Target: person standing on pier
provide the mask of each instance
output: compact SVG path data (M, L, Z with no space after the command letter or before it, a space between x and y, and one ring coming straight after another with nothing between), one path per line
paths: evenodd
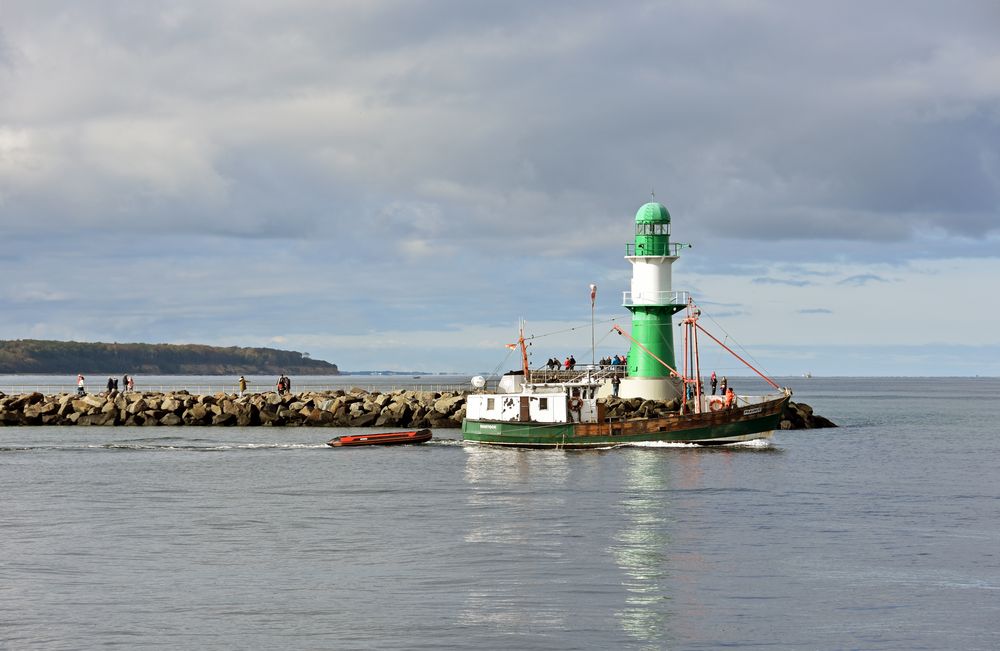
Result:
M78 374L77 379L77 394L83 396L81 395L85 395L85 379L82 374Z
M616 372L611 379L613 396L618 398L621 381L620 377Z
M123 374L121 385L122 387L122 391L128 391L129 376L127 374Z
M243 397L247 390L247 382L244 376L240 375L238 383L239 387L239 397Z
M710 377L711 394L716 396L717 382L717 378L716 374L713 370Z
M126 387L129 392L135 391L134 390L134 377L132 376L128 376L127 384Z

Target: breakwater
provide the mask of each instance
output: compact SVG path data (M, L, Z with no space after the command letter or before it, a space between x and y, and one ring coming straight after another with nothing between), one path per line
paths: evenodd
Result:
M446 393L406 391L375 393L359 389L311 392L279 395L276 391L240 396L234 394L194 395L186 391L109 393L83 395L69 394L46 395L36 392L14 396L0 397L0 425L243 426L340 426L363 427L374 426L459 427L464 416L465 392Z
M285 394L270 392L240 396L233 394L194 395L186 391L109 393L78 395L74 393L50 394L35 392L7 396L0 393L0 426L70 425L133 426L284 426L450 428L460 427L465 415L466 391L435 392L404 390L382 392L353 389ZM607 417L616 419L663 415L677 409L677 402L659 402L650 400L607 398ZM791 403L782 416L781 429L800 429L836 426L828 420L813 414L812 408L802 403Z

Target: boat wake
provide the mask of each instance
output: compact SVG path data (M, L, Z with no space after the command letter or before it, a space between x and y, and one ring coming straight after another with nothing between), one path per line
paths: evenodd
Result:
M219 452L245 450L283 450L322 449L328 447L323 443L251 443L202 445L187 443L150 443L128 442L115 442L98 445L84 446L90 448L124 451L183 451L206 452Z
M767 439L754 439L754 440L734 442L711 446L707 446L695 443L660 441L652 441L625 443L617 447L663 448L677 448L700 449L725 448L749 448L762 449L771 448L772 442Z
M623 443L615 447L626 448L686 448L695 449L705 447L694 443L662 441L642 441L640 442Z
M422 445L433 447L461 447L467 444L466 442L460 439L441 439L435 438Z

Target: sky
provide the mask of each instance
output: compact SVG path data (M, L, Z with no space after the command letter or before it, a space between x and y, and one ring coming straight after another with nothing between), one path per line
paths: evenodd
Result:
M763 0L591 2L584 0L531 2L283 0L114 1L0 0L0 338L262 346L301 351L351 370L484 373L518 366L506 350L523 318L535 366L552 356L588 361L628 349L610 325L631 323L622 301L631 273L624 246L633 239L634 212L653 196L671 211L673 240L690 244L673 267L673 289L692 291L708 328L775 375L1000 375L1000 4L992 2L855 1L808 3ZM706 345L702 363L736 375L739 366ZM592 314L588 284L599 286Z

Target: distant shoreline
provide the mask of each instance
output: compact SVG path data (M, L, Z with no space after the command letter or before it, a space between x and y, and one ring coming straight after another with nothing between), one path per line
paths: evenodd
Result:
M340 371L336 364L312 358L306 353L268 348L224 347L195 344L166 344L83 342L25 339L12 340L0 340L0 374L13 374L120 375L124 373L140 375L216 375L265 374L338 375Z

